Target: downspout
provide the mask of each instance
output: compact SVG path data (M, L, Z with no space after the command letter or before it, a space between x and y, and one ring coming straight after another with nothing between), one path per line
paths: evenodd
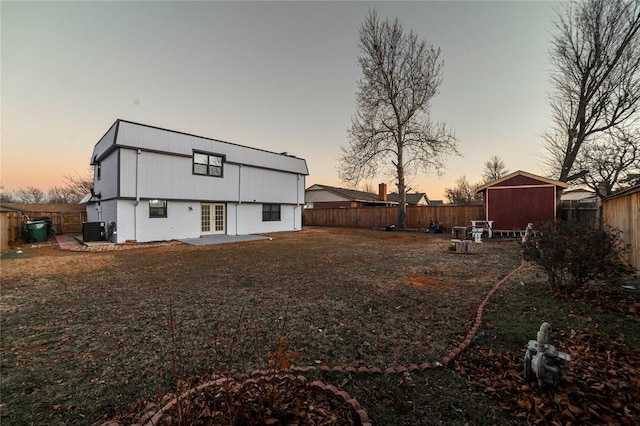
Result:
M299 189L300 174L297 174L296 191L296 206L294 210L294 219L293 217L294 224L293 229L296 230L296 220L297 210L300 209L299 199L299 195L300 187Z
M134 241L137 241L137 209L140 201L139 190L139 159L142 151L138 148L136 158L135 182L135 190L134 213Z
M235 225L236 229L235 231L235 235L238 235L238 211L240 207L241 202L241 178L242 164L239 164L238 171L238 203L235 210Z

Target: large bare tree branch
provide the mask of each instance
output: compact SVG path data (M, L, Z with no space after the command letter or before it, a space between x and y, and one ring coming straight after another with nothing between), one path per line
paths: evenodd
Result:
M546 162L556 172L560 181L565 181L570 176L581 151L590 149L589 145L596 143L598 136L614 128L624 132L632 129L638 118L640 95L640 0L588 0L571 2L564 10L559 12L551 52L551 62L554 68L551 78L554 90L549 100L554 126L545 136L545 145L549 156Z
M581 179L582 183L596 192L598 196L603 197L619 188L629 185L640 183L640 130L633 134L612 131L603 136L598 142L591 144L581 152L576 162L578 168L587 172Z

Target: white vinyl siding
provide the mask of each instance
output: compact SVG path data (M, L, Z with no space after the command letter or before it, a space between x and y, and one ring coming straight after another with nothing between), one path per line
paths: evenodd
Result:
M286 205L281 205L281 220L264 222L261 220L262 216L262 204L242 204L237 206L237 234L241 235L257 233L279 232L297 230L301 229L301 212L302 210L300 206Z
M94 177L94 188L95 192L100 194L103 199L113 198L117 196L118 157L117 151L113 151L105 158L100 161L100 170L101 177L99 181L96 174Z
M294 174L278 172L271 170L259 169L248 167L242 167L242 201L246 201L264 203L283 203L291 204L304 203L304 177Z
M141 151L138 160L138 196L142 198L150 198L207 201L236 201L238 196L238 166L225 164L224 178L213 179L208 176L193 175L192 170L192 157L181 157L160 153ZM136 198L136 151L130 150L122 150L121 178L121 196Z
M149 218L149 200L143 200L135 207L135 200L118 200L117 242L122 243L130 241L146 242L188 238L198 238L200 234L200 214L198 206L191 202L167 202L167 218L159 219Z
M139 174L138 183L138 196L142 198L177 199L190 199L200 201L239 201L261 203L304 204L304 188L305 176L277 171L256 168L224 163L224 177L214 179L205 175L201 176L192 173L192 157L180 157L159 153L142 151L138 159ZM121 196L136 198L136 150L121 150Z

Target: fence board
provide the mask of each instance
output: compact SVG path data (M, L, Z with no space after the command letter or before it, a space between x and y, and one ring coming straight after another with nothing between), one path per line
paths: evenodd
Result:
M636 273L640 276L640 190L637 189L618 197L606 198L603 201L603 217L604 223L620 230L622 238L627 250L624 256L629 264L636 269Z
M53 225L59 234L68 233L82 233L82 223L87 221L87 215L86 211L69 211L47 212L38 211L40 212L26 212L25 214L31 218L51 216Z
M356 208L339 208L303 209L304 224L310 226L351 227L374 228L383 228L397 223L397 207L360 207ZM407 206L407 228L420 229L427 229L432 221L438 223L448 229L454 226L469 226L472 220L484 220L484 207L480 205L446 205L442 206Z
M10 243L16 243L21 236L21 212L0 212L0 250L4 250L8 249Z

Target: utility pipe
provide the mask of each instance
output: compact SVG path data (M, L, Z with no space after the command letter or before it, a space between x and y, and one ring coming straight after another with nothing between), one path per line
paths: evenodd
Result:
M134 241L137 241L137 209L140 201L139 188L139 163L142 150L138 148L136 156L135 177L135 191L134 214Z

